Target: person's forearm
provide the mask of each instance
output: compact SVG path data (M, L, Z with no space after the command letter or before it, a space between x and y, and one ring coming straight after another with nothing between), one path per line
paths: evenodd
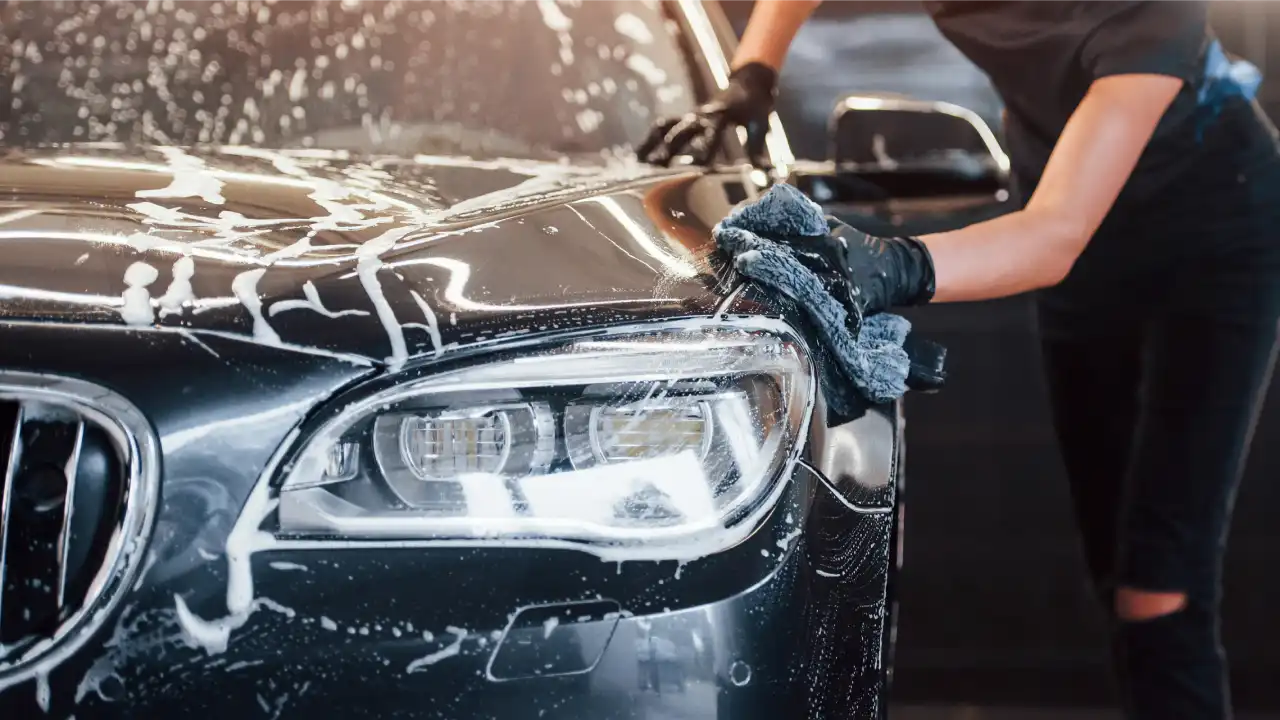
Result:
M1055 285L1064 278L1087 243L1088 228L1074 220L1028 210L1022 210L960 229L921 237L933 259L936 291L931 302L959 302L995 299Z
M735 69L752 62L759 62L775 70L780 70L792 41L800 28L818 6L822 0L757 0L730 67Z
M1026 209L962 229L921 238L933 256L936 290L933 301L948 302L994 299L1054 285L1065 277L1113 206L1162 116L1184 85L1182 80L1170 76L1133 74L1111 76L1095 81L1073 114L1059 138Z

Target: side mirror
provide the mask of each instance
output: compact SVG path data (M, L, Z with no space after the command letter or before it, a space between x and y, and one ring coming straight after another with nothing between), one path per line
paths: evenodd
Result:
M837 175L857 175L882 185L894 196L985 194L1005 188L1008 180L1009 160L992 130L980 116L965 108L945 102L926 101L891 95L848 95L838 100L829 120L830 159Z
M903 96L856 94L840 98L829 119L829 158L825 163L798 162L787 179L832 214L868 232L922 234L952 229L995 217L1010 210L1009 159L990 127L976 113L951 103L918 100Z

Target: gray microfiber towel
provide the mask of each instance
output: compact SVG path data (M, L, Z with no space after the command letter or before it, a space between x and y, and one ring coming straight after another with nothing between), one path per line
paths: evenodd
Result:
M739 206L713 229L718 247L729 255L737 271L768 289L794 300L808 314L821 340L846 381L829 372L820 373L827 404L838 413L848 415L867 402L885 403L904 395L911 363L903 345L911 328L910 322L901 316L883 313L864 318L856 338L846 326L847 311L823 287L820 280L794 257L787 245L769 238L774 237L827 235L829 228L821 208L792 185L777 184L755 202ZM864 400L849 396L852 391L860 394Z

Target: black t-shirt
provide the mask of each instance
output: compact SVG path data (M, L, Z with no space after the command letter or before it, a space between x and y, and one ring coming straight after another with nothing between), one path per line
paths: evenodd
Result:
M1173 182L1209 159L1209 147L1203 141L1203 111L1196 96L1204 80L1206 53L1213 39L1207 25L1207 2L1116 1L1054 2L927 2L923 3L944 36L989 76L1007 106L1005 138L1018 187L1024 201L1037 183L1062 130L1093 81L1109 75L1137 73L1169 75L1187 82L1162 120L1122 194L1119 205L1152 200Z

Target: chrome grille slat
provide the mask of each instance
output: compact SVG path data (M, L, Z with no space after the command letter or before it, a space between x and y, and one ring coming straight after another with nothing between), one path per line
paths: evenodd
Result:
M63 557L68 545L70 499L74 491L73 480L83 438L83 421L71 411L45 403L20 402L16 434L11 443L11 456L17 456L7 486L8 500L3 534L4 552L3 562L4 576L0 581L0 643L18 643L41 633L41 628L54 624L61 613L67 596Z
M22 448L21 435L24 419L24 410L22 404L16 404L4 469L3 481L0 485L0 619L4 616L5 589L7 585L8 546L11 526L10 514L13 498L13 487Z
M63 609L66 599L68 564L68 552L70 547L72 515L74 511L75 492L78 469L85 429L83 420L76 422L76 427L72 450L65 466L64 472L66 479L66 493L64 500L62 527L58 541L58 553L59 561L57 583L57 606Z

